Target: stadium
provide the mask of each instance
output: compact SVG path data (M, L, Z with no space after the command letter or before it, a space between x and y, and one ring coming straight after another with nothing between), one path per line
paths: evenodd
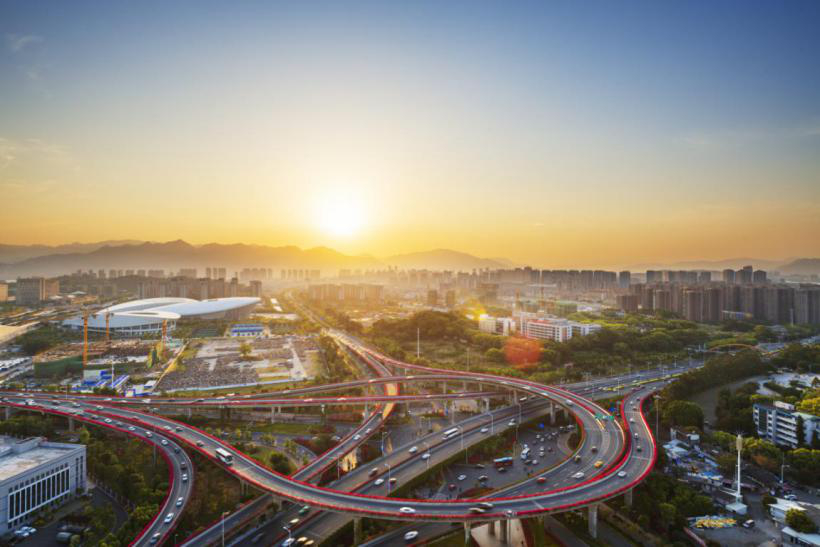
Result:
M224 319L237 320L247 316L261 300L256 297L231 297L211 299L202 301L186 298L176 298L166 297L135 300L119 304L103 309L88 317L88 331L105 334L107 328L106 320L111 334L121 336L139 336L158 333L162 331L163 322L167 322L168 331L174 330L177 320L194 319ZM62 321L63 327L81 331L83 327L83 318L79 316Z

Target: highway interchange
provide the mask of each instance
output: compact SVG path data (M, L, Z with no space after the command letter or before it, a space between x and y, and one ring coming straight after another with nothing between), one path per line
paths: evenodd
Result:
M172 471L171 491L162 510L134 544L146 544L159 532L158 544L166 539L185 504L194 472L184 450L174 451L175 443L197 451L226 468L228 472L280 499L286 499L311 508L303 520L319 539L326 520L328 530L356 516L401 520L464 522L519 518L592 505L632 489L651 470L655 453L654 440L638 404L625 404L622 421L602 419L608 413L588 399L570 391L517 379L429 368L395 361L372 351L354 339L337 332L333 336L376 373L376 379L346 383L345 389L368 383L383 390L382 396L361 398L322 397L318 405L370 403L375 406L358 429L293 477L279 475L224 442L195 428L163 416L133 408L132 400L69 396L76 419L137 436L148 442L157 442ZM580 464L571 459L546 472L551 477L546 488L537 482L537 476L495 496L491 500L414 500L386 497L388 480L376 487L375 480L387 476L397 479L396 487L458 453L486 437L491 421L495 434L561 406L574 415L584 433L577 453ZM497 397L499 392L509 392L511 400L518 402L458 423L459 434L446 440L436 433L417 441L430 455L427 461L402 446L378 461L378 471L369 477L373 462L353 471L327 489L309 482L341 457L376 433L392 410L401 383L432 380L481 386L489 391L470 392L467 397ZM306 394L306 389L251 397L175 401L155 398L149 405L169 405L261 407L287 405L287 398ZM57 406L51 395L30 392L6 393L5 405L66 416L66 401ZM608 380L575 387L577 391L602 390L616 380ZM233 465L223 465L214 452L219 447L233 454ZM417 377L389 373L390 366L397 372L417 371ZM183 461L188 469L188 484L181 481ZM645 398L652 388L644 388L631 397ZM318 386L309 390L328 391L328 386ZM163 521L169 513L175 513L168 524ZM604 462L598 469L593 466L597 460ZM142 432L151 430L152 440ZM197 541L215 540L198 536ZM173 507L181 496L181 507ZM521 405L521 397L531 398Z

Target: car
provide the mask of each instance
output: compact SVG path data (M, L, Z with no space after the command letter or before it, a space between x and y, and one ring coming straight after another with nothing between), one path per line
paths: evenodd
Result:
M460 474L457 478L458 481L462 481L466 479L467 477L466 475L462 474Z
M639 438L639 434L637 433L638 432L634 433L634 438L637 439Z
M357 441L361 439L361 435L360 434L356 434L355 436L354 434L353 440L355 440Z
M537 478L537 483L539 484L543 484L546 482L546 478L542 476Z
M186 470L187 469L187 465L184 461L180 463L180 467L182 470Z
M163 429L165 429L167 431L171 431L172 429L171 427L166 425Z
M281 543L282 547L290 547L295 543L296 539L291 537L286 539Z
M511 510L507 510L505 513L505 515L509 518L511 518L515 516L516 514L517 513Z
M369 473L369 475L370 477L375 476L378 472L378 468L372 468Z
M173 450L174 450L174 453L178 453L180 452L180 448L177 446L175 446Z
M181 432L183 431L182 427L177 426L175 429L176 432Z
M135 431L135 427L133 426L131 426L127 429L130 431Z
M637 452L641 452L642 451L642 447L640 445L636 445L636 450Z
M452 483L451 482L448 486L448 489L451 490L451 491L456 489L456 485Z
M375 486L379 486L383 484L385 481L385 479L383 478L379 478L375 480L374 484Z
M399 509L400 512L404 514L411 514L415 513L415 509L410 507L404 506Z
M490 428L484 427L480 429L481 434L482 433L488 433L489 429Z
M601 460L599 460L594 463L594 467L597 469L602 467L604 464L605 463Z
M396 484L397 482L397 478L393 477L391 478L390 478L388 482L392 485Z
M419 532L415 530L411 530L404 534L404 540L407 541L411 541L418 537L419 533Z
M176 507L181 507L184 502L184 498L183 497L179 497L176 502Z
M95 406L96 410L103 410L103 407L99 405Z
M635 421L634 418L629 418L629 422L632 423L636 422Z
M174 513L168 513L165 518L164 521L164 523L168 524L169 523L173 520L174 516Z
M299 510L298 514L301 516L305 515L306 514L310 511L310 506L306 505Z
M430 454L429 452L427 453L422 454L421 458L422 460L426 460L430 458Z
M572 406L574 403L570 400L568 399L565 401L568 406Z
M488 510L493 508L495 506L491 503L487 502L482 502L478 504L481 507Z
M152 545L157 544L159 540L161 537L161 533L155 533L151 538L149 542Z
M486 510L486 509L479 507L470 507L469 510L471 513L478 514L482 514L487 511Z
M300 519L298 518L294 518L289 521L289 526L292 527L296 525L300 522Z
M149 438L153 437L153 435L150 431L146 431L145 433L147 438L148 436Z
M168 441L166 439L162 439L161 442L161 443L163 446L167 446L168 445Z
M755 526L755 521L751 519L749 519L742 523L742 526L745 528L754 528Z
M591 452L596 453L598 450L597 446L593 446L591 449Z
M106 418L104 421L105 423L110 424L112 423L112 420L110 418Z
M418 448L417 446L413 446L407 451L411 454L414 454L418 452Z
M796 495L794 494L786 494L788 495L784 495L783 498L789 501L795 501L798 499Z
M508 422L508 426L511 427L515 426L516 424L515 420L511 420Z
M200 440L196 441L196 446L199 447L203 447L204 445L205 444L201 441Z
M619 478L623 478L627 476L627 473L624 471L619 471L617 474L617 475Z
M488 476L486 475L482 475L478 477L479 482L480 481L483 482L488 480Z
M530 461L531 465L538 465L539 461L535 459L534 459Z
M585 474L582 472L578 472L574 474L573 473L572 478L576 479L580 479L584 478Z
M368 428L365 430L365 434L370 434L372 432L372 428Z
M182 475L182 482L186 482L188 481L188 477L187 473L186 473Z
M476 470L477 469L484 469L486 465L479 463L475 465Z

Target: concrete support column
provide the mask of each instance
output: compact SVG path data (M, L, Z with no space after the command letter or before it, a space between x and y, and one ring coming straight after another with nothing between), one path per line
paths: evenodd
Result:
M12 408L8 406L7 405L4 409L5 420L11 419L10 418L12 414Z
M487 523L488 529L488 534L491 538L496 536L496 521L491 521Z
M68 425L70 433L75 431L75 425L74 418L70 417L68 419Z
M275 423L276 409L274 406L271 406L270 411L270 423Z
M469 546L471 541L471 532L470 523L465 521L463 524L464 526L464 540L465 546Z
M186 410L188 411L186 413L188 418L190 418L192 414L191 408L189 406Z
M633 503L633 489L628 489L624 494L624 502L627 507L631 507Z
M442 393L445 394L447 393L447 382L445 381L443 382L442 383Z
M588 507L588 531L591 537L597 539L597 531L598 509L598 504L593 504Z
M484 411L485 413L490 411L490 402L489 398L486 398L483 400L484 404Z
M353 522L354 526L354 545L360 545L363 541L363 536L362 521L361 517L356 517Z
M467 381L464 381L463 384L463 391L466 392L468 391Z
M500 526L500 530L499 539L502 545L507 544L508 540L509 521L505 519L500 521L499 522Z

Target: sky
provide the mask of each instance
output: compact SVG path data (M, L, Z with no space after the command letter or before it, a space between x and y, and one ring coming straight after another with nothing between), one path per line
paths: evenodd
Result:
M8 0L0 4L0 243L24 244L133 239L332 247L346 253L382 256L445 247L545 267L576 267L741 257L778 258L820 255L820 3L816 2L244 2L49 2Z

